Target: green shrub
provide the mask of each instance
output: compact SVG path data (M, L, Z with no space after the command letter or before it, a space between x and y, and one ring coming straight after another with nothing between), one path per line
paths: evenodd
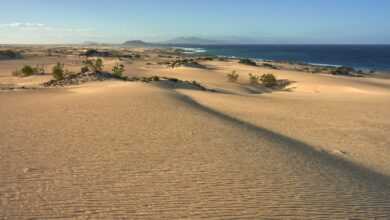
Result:
M29 65L25 65L21 70L22 76L30 76L34 74L34 70L33 67L32 67Z
M112 76L113 75L117 77L121 77L123 72L124 72L124 65L122 64L119 65L117 62L116 64L113 68L112 70L113 72Z
M259 83L259 77L258 75L254 75L250 73L249 74L249 83L252 85L258 85Z
M276 77L272 74L270 73L265 74L261 75L260 80L263 84L264 85L267 87L271 87L275 86L277 81Z
M141 55L139 54L135 54L134 57L137 58L141 58Z
M232 72L233 73L227 74L228 80L228 82L232 82L233 83L237 81L239 76L234 69Z
M52 74L55 79L59 80L63 79L64 75L64 64L61 64L59 61L52 69Z

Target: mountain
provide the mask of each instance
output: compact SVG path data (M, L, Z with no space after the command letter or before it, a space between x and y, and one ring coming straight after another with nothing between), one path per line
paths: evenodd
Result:
M123 45L130 46L143 46L150 45L150 44L140 40L130 40L132 41L127 41L123 43Z
M216 44L218 43L217 41L206 39L201 38L197 37L180 37L178 38L177 38L163 42L160 43L163 44L179 44L184 45L182 44L197 45Z

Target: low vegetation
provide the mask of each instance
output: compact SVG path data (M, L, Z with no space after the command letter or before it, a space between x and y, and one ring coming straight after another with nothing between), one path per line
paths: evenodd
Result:
M340 66L342 67L337 67L336 69L331 72L334 75L348 75L354 71L354 69L350 67L344 66Z
M121 77L122 77L122 75L124 71L124 65L122 64L115 63L117 64L113 67L112 71L114 72L112 73L114 76Z
M253 66L257 66L256 62L253 61L249 59L240 59L239 62L241 64L249 65Z
M200 64L193 59L182 59L180 60L176 60L168 63L168 67L173 68L177 68L183 66L187 67L200 68L206 68L205 66Z
M233 70L232 73L227 74L228 82L234 83L237 82L239 75L235 72L237 71Z
M256 75L249 73L249 81L250 85L259 85L261 81L261 84L267 87L272 87L276 85L277 83L277 78L271 73L262 74L261 76L257 75Z
M64 78L64 64L61 64L59 61L52 69L52 74L53 76L56 80L60 80Z
M259 83L259 76L257 75L255 75L251 73L249 73L249 81L250 85L258 85Z
M33 66L29 65L25 65L23 68L19 69L17 69L13 70L12 75L14 76L21 77L25 77L33 75L43 75L45 74L45 70L43 65L39 65Z
M102 72L103 68L103 63L102 59L98 58L99 59L85 59L83 62L84 66L82 70L86 72L90 71L97 72ZM88 71L85 71L86 70Z
M19 56L20 54L21 53L11 50L0 50L0 55L2 56L6 56L11 58L15 58Z
M270 73L265 74L261 75L260 80L264 86L268 87L272 87L276 85L277 81L276 77L272 74Z

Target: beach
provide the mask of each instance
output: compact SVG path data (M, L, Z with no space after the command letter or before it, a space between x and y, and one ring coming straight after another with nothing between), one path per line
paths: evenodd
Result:
M104 71L110 72L116 63L125 65L124 77L145 77L158 76L164 80L148 82L113 80L95 81L60 87L46 87L41 84L52 79L51 68L59 61L70 71L79 72L85 58L78 53L89 48L82 46L58 46L49 57L47 50L54 46L24 46L25 54L19 59L0 59L0 218L8 219L47 218L85 218L144 219L167 218L254 219L271 218L390 219L390 79L378 74L366 74L361 77L333 75L327 72L313 73L315 67L296 64L269 62L257 62L257 66L245 65L234 59L205 59L198 55L182 53L170 48L140 48L102 47L97 49L131 54L131 58L118 55L103 57ZM280 82L273 88L249 84L249 73L256 74L273 73ZM24 77L12 77L12 70L28 65L44 65L49 74ZM199 65L169 67L167 63L185 59L195 59ZM227 74L235 71L238 75L237 82L228 82ZM179 79L176 83L168 78Z

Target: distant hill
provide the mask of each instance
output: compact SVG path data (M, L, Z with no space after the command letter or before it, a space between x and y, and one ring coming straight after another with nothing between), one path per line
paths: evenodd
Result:
M152 45L150 44L140 40L130 40L132 41L127 41L123 43L123 45L130 46L141 46Z
M205 39L197 37L181 37L177 38L163 42L160 43L163 44L179 44L183 45L184 44L193 45L197 45L214 44L218 44L218 42L213 40Z

